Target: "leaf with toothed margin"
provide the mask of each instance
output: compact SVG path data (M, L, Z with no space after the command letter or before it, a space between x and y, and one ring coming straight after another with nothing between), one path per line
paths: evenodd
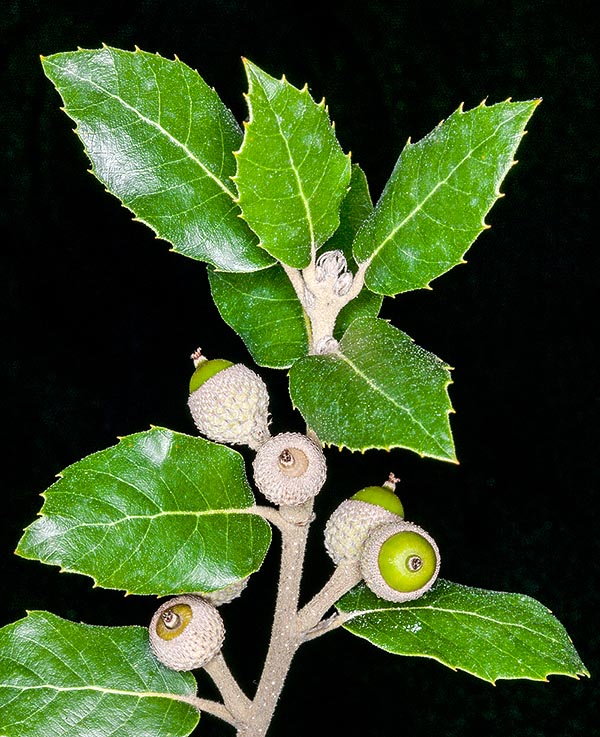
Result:
M65 111L77 124L76 131L92 164L92 172L136 217L154 230L157 236L171 243L174 251L195 259L208 262L225 271L244 272L265 268L273 261L258 245L256 236L241 219L234 186L230 179L236 168L233 152L241 144L242 134L230 111L196 72L181 62L138 50L130 52L105 46L97 50L82 50L51 55L42 59L43 69L63 98Z
M432 658L455 670L459 669L493 683L500 679L518 679L547 680L548 675L589 676L564 627L541 603L525 595L472 588L439 579L432 589L421 597L412 601L397 603L381 600L362 583L339 600L336 605L345 629L389 652L400 655Z
M417 144L408 143L402 152L374 211L357 234L352 248L358 263L368 262L365 281L367 287L377 293L391 296L401 292L428 287L429 282L463 261L464 254L486 226L484 218L501 194L499 188L506 174L514 163L513 157L524 133L525 126L540 100L522 102L504 102L489 106L482 105L467 112L460 108Z
M248 274L231 274L209 269L208 273L212 296L222 317L241 337L256 363L271 368L289 368L294 361L308 354L307 319L293 287L283 268L278 263L270 268ZM353 235L372 207L364 175L357 165L353 165L352 184L340 208L340 226L334 235L325 245L323 250L343 250L352 271L357 270L350 251ZM334 333L336 338L340 338L354 319L365 316L377 317L381 308L382 297L364 288L358 296L346 305L339 314Z
M270 526L263 518L253 513L254 498L246 477L243 457L235 450L202 438L189 436L158 427L147 431L123 437L117 445L89 456L69 466L43 495L45 500L39 517L25 531L16 551L22 557L60 566L62 570L91 576L97 586L139 594L163 595L190 592L210 592L246 578L261 566L271 540Z
M303 308L290 281L280 265L276 264L267 269L249 274L229 274L209 269L208 274L212 296L222 318L242 338L254 361L259 365L271 368L288 368L296 360L308 352L307 330Z
M346 193L350 179L350 159L343 152L337 140L324 103L315 104L306 87L300 91L284 79L278 80L268 75L251 62L244 60L249 85L247 97L250 119L246 125L242 147L235 155L237 159L237 173L235 177L243 217L260 239L260 245L281 262L296 268L304 268L309 264L312 252L326 241L338 227L340 204Z
M291 398L295 406L323 443L360 451L372 448L388 449L398 447L409 449L423 456L456 462L448 415L452 410L447 391L451 380L448 366L437 357L414 344L411 338L380 318L359 318L352 323L341 340L337 354L307 356L294 363L289 374Z
M25 618L0 629L0 736L5 737L95 737L155 735L159 737L187 737L199 722L199 711L190 702L195 699L197 685L193 675L166 669L153 655L149 647L147 627L106 627L74 623L43 611L31 611Z

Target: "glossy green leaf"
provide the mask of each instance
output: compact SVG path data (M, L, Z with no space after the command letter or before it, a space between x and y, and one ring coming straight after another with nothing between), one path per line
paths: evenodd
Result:
M65 111L77 124L76 130L92 163L92 173L131 211L181 254L210 263L225 271L254 271L273 262L257 244L256 237L239 216L235 188L230 179L236 168L233 152L241 143L242 134L231 113L198 73L179 61L140 51L130 52L104 46L98 50L83 50L52 55L43 59L43 69L63 98Z
M209 269L209 280L213 299L223 319L242 338L256 364L273 368L287 368L308 352L307 324L304 311L283 268L278 264L266 269L248 274L231 274ZM325 245L323 250L343 250L353 271L356 269L352 255L351 246L354 235L372 207L365 176L357 165L353 165L351 186L340 208L340 226L334 235ZM341 310L336 324L335 335L339 339L354 319L366 316L376 317L381 309L382 297L364 288L359 295Z
M274 368L288 368L296 360L308 352L307 329L303 309L292 285L281 266L277 264L267 269L247 274L230 274L209 269L208 273L212 296L222 318L243 340L254 360L259 365Z
M423 596L413 601L401 603L388 602L380 599L362 583L342 598L336 605L343 619L343 627L391 653L432 658L453 669L459 669L492 683L499 679L521 679L546 680L548 675L555 674L575 677L589 674L561 623L539 601L524 595L471 588L439 579L432 589Z
M410 449L421 455L448 461L456 461L448 417L451 407L447 392L451 380L448 366L437 357L416 345L411 338L385 321L377 318L359 318L352 323L340 342L339 353L307 356L296 362L290 371L290 393L294 404L323 443L356 450L399 447Z
M345 254L348 264L354 266L352 243L357 233L364 222L370 216L374 209L365 173L358 164L352 164L350 184L348 191L342 202L339 213L340 223L338 228L323 246L322 251L340 250Z
M324 103L315 104L306 87L299 91L283 78L277 81L246 59L245 64L249 85L247 97L250 115L241 149L236 155L238 168L235 176L243 217L260 239L260 245L281 262L296 268L304 268L309 264L312 251L324 243L338 227L340 206L350 181L350 161L340 148Z
M514 162L513 157L523 135L524 129L539 100L523 102L504 102L487 107L483 104L467 112L457 111L416 144L408 143L402 152L373 214L359 231L353 247L356 261L369 263L366 275L366 286L373 291L385 295L427 287L431 281L461 262L466 251L485 227L484 218L500 195L499 186Z
M184 737L193 731L199 720L199 712L185 700L195 697L196 683L192 674L172 671L161 665L151 653L148 643L148 630L141 627L104 627L73 623L44 611L33 611L26 618L0 629L0 735L6 737L136 737L149 734L158 737Z
M206 440L155 427L148 431L124 437L117 445L84 458L63 471L58 481L43 494L45 500L39 518L26 529L16 552L21 556L60 566L62 570L91 576L98 586L140 594L164 595L187 592L206 592L222 588L251 574L260 567L270 543L270 527L263 518L252 513L254 498L246 478L243 457L235 450Z

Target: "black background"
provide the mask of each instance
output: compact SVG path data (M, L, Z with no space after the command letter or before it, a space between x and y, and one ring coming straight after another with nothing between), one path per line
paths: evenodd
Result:
M147 624L156 601L93 588L89 580L12 555L23 528L33 520L56 473L79 458L154 424L194 433L185 403L191 351L200 344L207 354L249 362L244 345L222 321L210 299L204 265L172 253L85 172L89 165L53 88L42 72L38 55L108 44L179 56L215 88L240 121L246 116L242 56L327 100L341 144L365 170L376 200L408 135L415 142L464 101L466 109L486 100L543 98L502 189L506 194L486 218L491 225L467 254L468 263L437 279L433 290L405 294L384 303L383 315L455 368L450 393L456 412L451 419L460 465L420 459L406 451L328 452L331 476L320 497L307 560L305 597L317 590L332 567L323 550L320 527L335 506L362 485L381 482L392 469L402 480L400 491L408 516L433 533L443 553L443 577L463 584L529 594L547 605L567 628L593 679L550 678L550 683L500 682L495 687L429 660L394 657L341 630L307 645L297 656L272 727L272 735L464 735L532 737L600 734L598 692L598 414L597 327L598 238L592 203L597 198L598 55L589 3L499 2L321 4L314 8L270 2L150 1L129 3L5 2L2 11L2 262L2 366L3 534L0 538L1 625L22 617L27 609L44 608L74 620L100 624ZM244 596L222 609L229 629L225 653L245 688L252 692L268 636L277 554L275 545ZM261 370L271 389L276 431L301 428L301 419L289 406L285 372ZM198 734L231 735L229 727L206 715ZM211 686L201 677L201 694L211 694Z

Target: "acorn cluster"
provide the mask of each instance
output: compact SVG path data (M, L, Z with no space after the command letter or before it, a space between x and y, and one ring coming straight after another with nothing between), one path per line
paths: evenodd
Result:
M392 473L384 485L366 487L339 505L329 518L325 528L325 548L336 566L346 561L359 563L362 577L365 583L377 596L388 601L403 602L418 598L431 588L438 576L440 565L439 549L431 536L419 526L404 519L403 505L395 493L396 479Z
M272 436L270 432L269 397L266 385L257 374L245 366L222 359L207 360L198 349L193 355L195 370L190 381L188 405L199 432L211 440L222 443L248 446L255 451L253 471L255 486L273 504L284 507L298 507L317 495L325 483L327 468L321 445L307 435L295 432L285 432ZM334 564L359 563L362 579L376 595L389 601L402 602L417 598L429 590L437 578L440 566L439 550L433 538L419 526L404 519L404 507L395 493L397 480L392 474L382 486L366 487L339 505L327 522L325 529L325 547ZM164 602L155 613L149 627L150 645L153 652L164 665L174 670L191 670L204 667L220 652L225 636L224 624L217 607L238 597L248 583L248 578L211 593L181 595ZM320 266L335 271L336 263L331 258Z
M258 489L268 500L277 505L294 506L301 505L316 495L323 486L326 476L326 462L321 446L307 436L300 433L289 432L271 436L269 429L269 397L267 387L257 374L242 364L235 364L223 359L206 359L199 350L192 355L196 368L191 378L188 405L199 432L208 438L221 443L247 445L256 452L253 464L254 480Z

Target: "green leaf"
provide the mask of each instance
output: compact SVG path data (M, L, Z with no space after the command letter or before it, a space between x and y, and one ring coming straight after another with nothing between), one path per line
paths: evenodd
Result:
M296 360L308 352L307 329L303 310L292 285L281 266L277 264L267 269L247 274L229 274L208 269L208 274L213 299L224 321L240 335L257 365L273 368L288 368Z
M306 86L300 91L284 79L276 80L245 59L249 88L247 97L250 115L241 149L236 155L238 168L235 176L243 217L260 239L260 245L281 262L296 268L304 268L309 264L312 252L326 241L338 227L340 205L350 181L350 159L342 152L330 122L324 102L317 104L311 99Z
M514 162L513 157L524 133L524 129L539 100L524 102L504 102L487 107L483 104L465 113L460 108L417 144L407 143L372 215L358 233L353 247L356 261L369 263L366 275L366 286L373 291L387 296L427 286L429 282L461 262L466 251L486 226L484 218L500 195L499 186Z
M269 268L248 274L231 274L209 269L209 280L214 301L223 319L242 338L256 364L273 368L288 368L298 359L308 354L307 322L304 311L287 275L282 267L277 264ZM351 185L340 209L340 225L338 229L325 245L323 250L343 250L349 263L353 263L351 246L354 235L367 214L373 209L365 176L357 165L353 165ZM366 316L375 317L379 314L383 298L364 288L359 295L342 309L336 323L335 336L339 339L354 319Z
M185 700L195 697L196 683L192 674L175 672L162 666L150 652L147 629L140 627L104 627L73 623L44 611L33 611L25 618L0 629L0 734L4 737L46 737L57 735L64 737L139 737L144 734L159 737L184 737L193 731L199 720L199 712Z
M363 223L373 210L373 206L366 176L358 164L353 164L349 191L343 201L340 210L340 226L322 248L323 251L339 250L343 252L352 272L356 273L356 266L352 251L352 243L356 234ZM334 337L339 340L353 321L360 317L377 317L381 309L383 297L363 288L359 294L341 310L337 319L334 332Z
M92 163L92 172L126 207L183 255L208 262L225 271L251 271L265 267L273 261L257 244L257 239L239 216L235 189L230 179L235 172L233 150L240 145L242 134L231 113L197 73L177 59L170 60L142 51L129 52L105 46L98 50L83 50L52 55L43 59L43 69L63 98L65 111L77 124L76 130Z
M416 345L411 338L383 320L375 318L359 318L352 323L340 342L338 354L307 356L296 362L290 370L290 393L294 404L323 443L361 451L372 448L404 447L421 455L448 461L456 461L448 417L451 407L447 392L451 380L448 366L435 356Z
M265 520L252 512L254 498L246 478L243 458L238 452L219 444L156 427L148 431L121 438L118 445L91 455L68 467L53 486L43 494L45 500L39 518L26 529L16 554L46 563L61 566L62 570L91 576L99 587L125 590L130 593L163 595L188 592L206 592L222 588L251 574L260 567L270 543L271 531Z
M358 164L352 164L350 186L347 193L342 202L339 213L340 225L323 247L322 251L340 250L344 253L349 265L354 263L352 243L361 226L370 215L374 209L365 173Z
M419 599L398 604L380 599L363 584L356 587L335 604L342 615L346 629L391 653L432 658L453 669L459 669L492 683L499 679L521 679L546 680L548 675L590 676L562 625L540 602L524 595L491 591L463 586L439 579L432 589Z

